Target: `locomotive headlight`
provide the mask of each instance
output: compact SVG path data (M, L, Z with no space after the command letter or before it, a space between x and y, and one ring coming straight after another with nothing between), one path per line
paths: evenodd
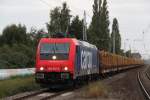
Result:
M44 67L40 67L40 71L43 71L44 69Z
M66 67L68 66L64 67L64 71L68 71L68 67Z
M54 55L53 57L52 55L52 59L55 60L58 58Z

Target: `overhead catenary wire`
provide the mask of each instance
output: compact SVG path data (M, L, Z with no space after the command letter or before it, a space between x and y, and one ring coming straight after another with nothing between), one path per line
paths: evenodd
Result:
M46 6L50 7L50 4L43 0L38 0L40 1L46 5Z

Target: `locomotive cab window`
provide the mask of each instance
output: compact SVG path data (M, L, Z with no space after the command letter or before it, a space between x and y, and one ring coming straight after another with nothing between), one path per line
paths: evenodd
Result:
M41 43L40 52L40 59L43 60L67 60L69 56L69 54L70 44L68 43L43 43L42 45ZM55 56L55 59L53 59L53 56Z

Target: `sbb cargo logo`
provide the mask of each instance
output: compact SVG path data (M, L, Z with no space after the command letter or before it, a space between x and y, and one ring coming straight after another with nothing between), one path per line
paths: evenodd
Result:
M87 69L92 67L92 53L88 51L81 51L81 69Z

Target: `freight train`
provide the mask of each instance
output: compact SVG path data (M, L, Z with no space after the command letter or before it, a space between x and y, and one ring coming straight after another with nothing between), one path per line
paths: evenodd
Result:
M87 42L71 38L42 38L39 43L38 48L37 46L36 61L36 69L35 76L36 82L42 85L66 84L71 82L75 83L79 81L87 81L90 79L95 79L99 78L101 74L106 73L112 72L113 71L117 71L130 68L144 64L142 60L140 60L134 59L121 56L102 51L99 51L95 45L90 44Z

